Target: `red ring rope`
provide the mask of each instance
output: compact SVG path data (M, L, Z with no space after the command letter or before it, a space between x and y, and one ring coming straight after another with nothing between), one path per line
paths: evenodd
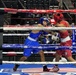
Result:
M70 10L64 10L60 9L56 10L42 10L32 9L34 10L30 9L18 9L6 8L0 8L0 10L4 10L6 12L19 12L26 13L24 12L36 13L48 13L61 12L67 12L76 13L76 9Z

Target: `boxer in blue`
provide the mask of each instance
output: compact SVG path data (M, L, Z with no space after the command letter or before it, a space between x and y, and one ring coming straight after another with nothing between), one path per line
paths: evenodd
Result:
M38 31L40 30L32 30L30 34L27 38L26 40L25 38L24 45L31 46L40 46L39 42L37 40L41 34L45 34L44 35L48 34L48 33L42 30ZM28 49L24 49L23 57L20 58L20 61L25 61L31 54L31 52L35 53L39 53L40 57L41 57L41 61L44 62L45 60L45 58L43 50L35 49L31 48L31 49L26 48ZM39 21L39 24L36 26L41 27L46 27L49 21L48 18L44 17L41 17ZM49 71L49 70L45 64L43 67L43 71ZM20 65L16 64L13 69L15 72L19 66Z

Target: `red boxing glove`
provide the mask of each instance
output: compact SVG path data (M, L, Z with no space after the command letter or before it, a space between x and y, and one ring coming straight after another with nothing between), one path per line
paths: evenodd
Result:
M53 19L50 19L50 23L51 25L55 25L56 23L57 22Z

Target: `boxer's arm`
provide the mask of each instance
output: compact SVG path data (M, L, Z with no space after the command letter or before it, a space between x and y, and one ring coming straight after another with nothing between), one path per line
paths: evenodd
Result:
M65 27L64 24L61 24L57 23L56 27Z
M63 24L58 24L60 23L56 24L56 27L65 27L65 25ZM65 32L67 30L63 29L65 30L59 30L56 32Z
M68 30L70 34L71 36L72 34L72 30ZM68 27L71 27L70 23L69 25L68 23Z
M32 30L33 33L37 33L41 30ZM44 27L40 24L39 24L37 25L35 26L37 27Z
M57 27L65 27L65 25L63 24L57 24ZM72 35L72 30L68 30L68 31L70 34L68 35ZM67 22L68 23L67 26L67 27L71 27L69 23ZM62 30L60 31L64 31L66 30Z
M69 34L72 35L72 30L68 30ZM71 26L67 21L67 27L71 27Z

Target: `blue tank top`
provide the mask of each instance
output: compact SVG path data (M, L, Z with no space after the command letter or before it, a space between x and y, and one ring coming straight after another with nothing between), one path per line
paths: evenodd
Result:
M38 39L41 34L45 34L43 35L49 34L47 32L43 31L38 31L40 32L36 33L31 32L29 36L34 39Z

